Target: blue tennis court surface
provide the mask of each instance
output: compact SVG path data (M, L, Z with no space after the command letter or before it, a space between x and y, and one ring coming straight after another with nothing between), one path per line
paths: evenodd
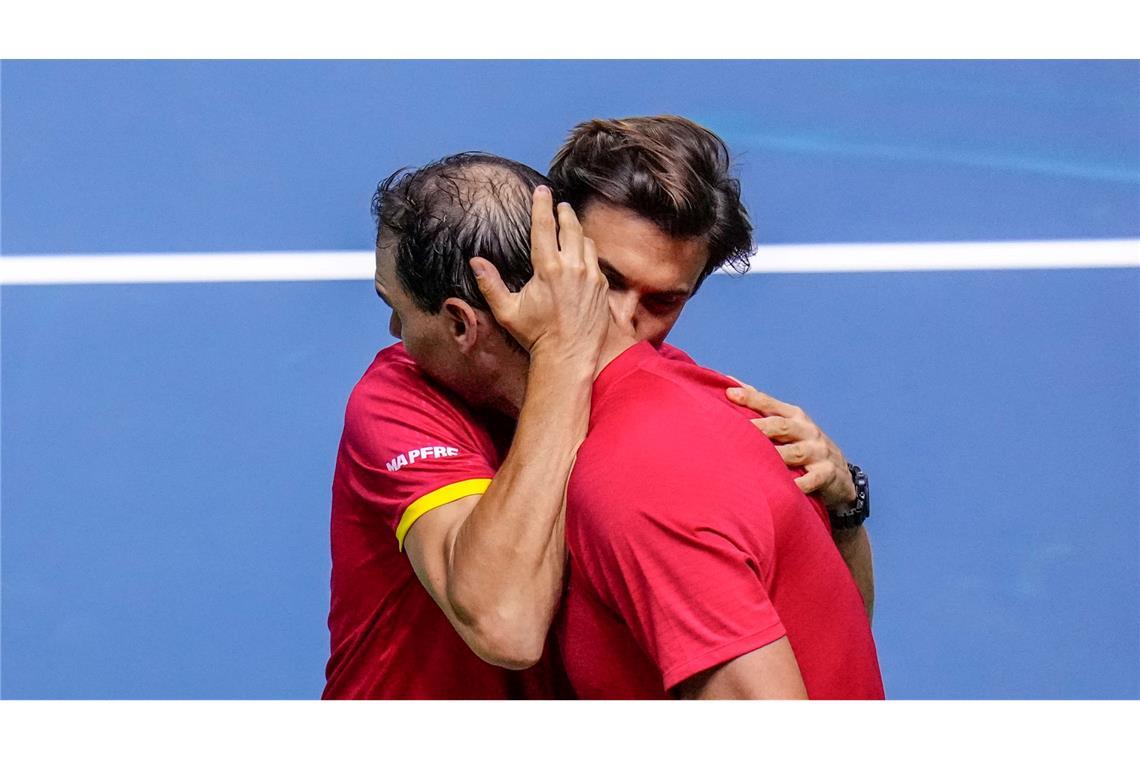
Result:
M741 178L761 243L1140 238L1140 65L1134 62L688 62L428 62L406 63L4 62L3 67L3 254L363 249L370 244L369 196L389 171L465 148L501 152L543 168L568 127L587 117L678 111L718 130L741 157ZM327 647L329 488L346 395L387 336L387 312L367 281L4 286L1 296L2 693L5 698L310 698L320 695ZM878 602L874 625L888 696L899 698L1139 698L1140 687L1140 268L721 276L709 279L671 338L700 361L804 407L871 477Z

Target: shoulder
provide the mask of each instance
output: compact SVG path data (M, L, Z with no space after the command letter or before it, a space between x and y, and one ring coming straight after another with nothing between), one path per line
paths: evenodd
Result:
M381 428L390 432L423 426L433 430L443 427L468 429L478 427L471 412L457 397L438 386L425 376L403 349L402 344L395 344L379 352L350 394L346 409L345 422L346 433Z
M669 360L655 362L638 368L612 386L602 399L597 400L587 441L591 448L608 447L622 450L623 456L645 459L658 458L690 457L699 453L698 448L732 446L735 438L752 431L747 412L729 402L723 391L731 384L716 373L691 363Z
M380 352L354 388L347 403L341 447L347 463L359 467L378 470L398 478L418 471L416 464L441 469L439 459L479 462L480 468L495 466L497 458L496 449L491 435L480 421L460 399L434 383L421 372L403 350L399 343Z
M355 412L370 404L403 404L413 400L423 403L444 403L443 396L425 376L403 349L402 344L397 343L380 351L373 360L353 389L348 403Z
M657 350L660 356L666 359L680 361L689 364L696 365L696 362L684 351L668 343L662 343Z
M499 456L491 435L461 400L429 381L398 344L380 352L353 389L347 405L334 478L334 489L380 509L395 525L407 507L429 494L458 498L485 486L496 470ZM455 488L468 489L457 497Z
M570 484L575 506L583 515L594 515L610 524L619 517L634 519L647 512L654 521L672 512L685 513L696 503L725 505L752 498L747 489L754 478L755 463L766 440L724 397L723 389L714 384L702 385L699 379L650 368L634 371L600 401L592 427L579 452Z

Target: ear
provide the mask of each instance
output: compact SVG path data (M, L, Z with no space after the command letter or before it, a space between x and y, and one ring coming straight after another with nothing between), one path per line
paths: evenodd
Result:
M481 334L480 313L468 303L456 297L445 299L440 312L445 316L448 336L455 341L461 353L467 354L474 349Z

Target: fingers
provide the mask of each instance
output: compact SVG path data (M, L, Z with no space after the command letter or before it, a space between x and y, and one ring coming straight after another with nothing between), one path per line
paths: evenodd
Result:
M532 196L531 223L531 253L532 263L536 269L540 269L555 258L558 254L558 245L553 206L553 200L549 189L544 186L537 186Z
M854 485L845 477L849 474L845 467L838 467L830 461L804 465L805 474L795 479L797 486L806 494L816 494L828 508L849 504L855 500L857 494Z
M600 271L596 247L592 239L583 237L583 255L588 268L592 270L597 269Z
M789 418L807 418L799 407L785 403L756 389L749 385L743 385L738 388L728 388L726 392L729 399L738 404L763 414L770 416L774 415Z
M557 210L559 247L563 255L574 255L582 250L582 228L572 207L567 203L563 202L558 204Z
M801 490L804 494L812 494L822 489L828 483L829 479L825 471L822 468L818 469L810 469L802 476L795 479L795 483Z
M477 284L497 321L504 322L514 296L505 285L496 267L489 261L480 257L473 257L469 263L475 276Z
M790 466L802 466L809 465L834 468L827 456L827 452L825 448L813 442L798 441L793 443L777 446L775 448L785 463Z
M766 416L751 422L769 439L778 444L775 448L786 466L805 469L805 473L794 481L805 494L817 494L829 506L850 503L855 497L855 489L842 454L832 441L823 432L799 407L785 403L746 384L725 390L729 400Z
M778 443L789 443L808 440L814 438L816 430L814 426L810 426L803 421L795 418L775 416L752 419L753 424L771 440Z

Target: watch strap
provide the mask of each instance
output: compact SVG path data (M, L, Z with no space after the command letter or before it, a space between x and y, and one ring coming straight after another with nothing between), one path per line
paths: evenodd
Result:
M852 477L856 491L856 499L849 504L829 513L830 522L833 529L850 529L860 526L870 515L870 505L869 480L866 474L856 465L848 463L847 467Z

